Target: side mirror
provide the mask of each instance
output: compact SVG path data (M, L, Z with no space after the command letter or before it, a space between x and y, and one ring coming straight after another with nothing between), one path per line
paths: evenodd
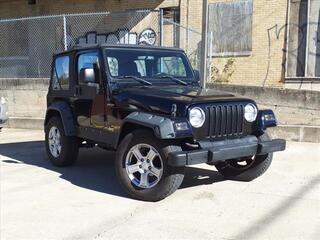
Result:
M86 83L95 83L96 81L95 72L93 68L82 68L80 71L79 82Z
M199 82L200 80L200 72L198 70L194 70L194 73L196 81Z

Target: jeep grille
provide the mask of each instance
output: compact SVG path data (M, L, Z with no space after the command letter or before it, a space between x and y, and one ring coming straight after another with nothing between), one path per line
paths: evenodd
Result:
M208 124L206 124L207 128L208 137L211 138L230 137L235 136L239 136L243 134L244 126L244 103L232 103L230 104L216 105L206 106L206 113Z

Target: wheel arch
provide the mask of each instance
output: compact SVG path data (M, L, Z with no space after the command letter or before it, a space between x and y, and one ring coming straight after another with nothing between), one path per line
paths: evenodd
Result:
M44 127L46 126L48 122L53 116L57 116L61 119L64 130L66 136L76 136L76 129L73 116L71 109L68 105L68 104L62 101L58 101L51 104L47 109L44 123Z
M134 132L135 130L142 129L148 130L153 133L154 133L153 129L149 127L144 126L137 123L132 122L128 121L122 125L120 133L118 139L117 143L117 147L125 137L127 135L130 133Z
M125 118L121 127L117 143L117 147L124 137L128 134L138 129L145 129L149 130L159 139L172 139L176 138L176 134L173 125L173 121L169 118L151 114L149 113L133 112Z

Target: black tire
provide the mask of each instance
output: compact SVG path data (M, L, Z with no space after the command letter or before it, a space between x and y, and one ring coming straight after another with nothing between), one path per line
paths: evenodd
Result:
M52 164L59 167L68 166L72 165L76 160L78 155L79 147L79 141L77 137L75 137L65 136L64 130L60 117L55 116L51 118L50 118L46 126L45 127L45 142L47 155ZM51 153L49 145L49 133L51 128L52 128L55 127L59 131L61 138L60 137L61 149L59 156L55 156Z
M181 151L181 147L173 145L173 144L167 141L163 141L156 139L152 132L148 130L138 130L128 134L122 141L119 146L116 154L116 158L115 169L117 177L124 191L132 197L139 200L156 202L163 199L170 195L177 190L180 186L184 178L184 167L173 167L168 165L167 162L168 153L174 151ZM158 183L154 186L150 188L141 188L133 184L128 175L126 169L126 157L131 148L138 144L147 144L155 148L161 156L163 164L163 172L161 177Z
M232 180L243 181L251 181L259 177L265 173L272 163L273 153L269 153L264 155L259 155L253 156L253 162L251 159L247 158L250 163L246 166L243 167L237 164L235 160L227 160L226 162L220 163L215 166L220 173L225 177ZM267 133L265 133L258 138L261 140L266 141L270 140L270 138Z

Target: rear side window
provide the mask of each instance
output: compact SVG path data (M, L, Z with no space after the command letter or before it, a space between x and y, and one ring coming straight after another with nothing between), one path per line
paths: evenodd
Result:
M52 78L52 89L55 90L69 90L69 76L70 60L69 56L65 56L61 57L58 57L55 59Z

